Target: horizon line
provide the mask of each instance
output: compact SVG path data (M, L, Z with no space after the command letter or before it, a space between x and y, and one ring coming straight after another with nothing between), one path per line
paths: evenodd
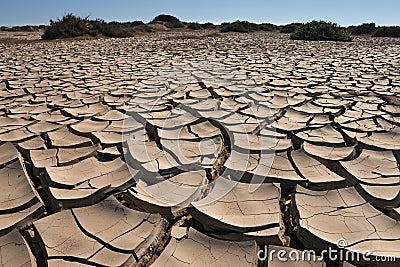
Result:
M366 21L353 24L341 24L338 22L330 20L318 19L310 19L306 21L296 21L279 23L263 21L254 21L243 19L238 19L218 21L206 20L202 21L190 20L182 20L178 17L174 15L166 13L161 13L158 15L169 15L173 16L177 18L182 22L187 23L198 23L200 24L211 23L217 26L223 23L231 23L237 21L246 21L251 23L260 24L267 23L272 24L278 26L283 26L294 23L302 23L302 24L313 21L327 21L338 24L340 26L345 27L354 26L358 26L364 24L375 23L376 26L400 26L400 25L390 24L378 24L373 21ZM99 19L103 20L108 23L113 22L124 23L128 22L141 21L147 24L151 23L152 19L148 22L139 19L127 20L104 19L97 17L98 18L93 17L89 14L90 15L78 15L71 12L68 12L63 15L64 16L68 14L72 14L79 17L87 17L94 20ZM0 25L0 27L8 27L31 26L49 26L51 20L61 19L63 17L50 18L47 23L20 23L16 24Z

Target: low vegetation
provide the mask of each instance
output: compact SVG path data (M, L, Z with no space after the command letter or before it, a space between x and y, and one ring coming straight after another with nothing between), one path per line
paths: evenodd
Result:
M67 38L85 36L87 35L94 36L96 35L95 31L91 29L89 19L85 18L77 17L72 14L68 14L61 19L57 19L56 21L50 20L50 27L46 29L45 33L42 35L42 39L48 40L49 39Z
M290 23L292 24L288 24L281 27L280 32L283 33L292 33L296 31L302 24L300 23Z
M280 27L276 25L269 23L261 23L263 24L259 24L259 30L264 31L279 31L280 29Z
M202 25L203 29L218 29L218 26L217 26L212 23L208 22L203 24Z
M232 23L222 23L220 28L221 32L240 32L245 33L259 31L270 31L277 30L278 26L269 23L257 24L246 21L236 21Z
M356 26L349 26L347 29L351 34L356 35L371 35L376 30L376 26L375 23L366 23Z
M188 23L187 26L189 29L194 30L202 30L203 28L201 24L194 22L192 23Z
M335 23L323 21L313 21L302 25L293 33L291 35L291 39L300 40L328 41L352 41L352 37L350 33L345 29L340 27Z
M299 40L342 41L352 41L352 35L370 35L374 37L400 37L400 26L392 26L376 27L375 23L366 23L356 26L350 26L346 28L340 27L335 23L323 21L312 21L304 24L300 23L291 23L283 26L279 26L269 23L264 23L260 24L244 21L227 22L220 25L215 25L211 23L185 22L180 21L177 17L170 15L163 14L156 16L153 20L148 23L142 21L122 22L106 22L100 19L91 20L87 17L83 18L72 14L68 14L61 18L54 21L50 19L50 25L4 27L0 27L0 31L45 31L41 38L47 40L54 39L90 36L102 36L114 38L118 38L131 37L138 33L142 33L162 31L170 31L183 29L195 31L204 30L218 30L223 33L226 32L234 32L247 33L261 31L278 31L282 33L290 33L292 39Z
M374 37L400 37L400 26L383 26L377 28L372 35Z
M253 32L254 30L253 28L253 24L246 21L234 21L236 22L228 23L222 23L221 26L221 32L239 32L244 33Z
M215 29L219 27L211 23L200 24L196 22L188 23L182 22L176 17L169 15L160 15L156 17L150 22L147 24L141 21L125 22L118 22L114 21L108 23L101 19L91 20L88 17L84 18L71 14L69 14L60 19L50 21L50 26L44 26L45 31L41 38L47 40L65 38L70 38L88 36L104 36L114 38L133 37L136 33L145 32L149 32L169 30L184 28L192 30Z
M188 29L197 31L198 30L214 29L218 29L218 26L217 26L213 24L208 22L209 23L188 22L190 23L184 23L184 24Z
M134 35L133 27L125 27L121 24L117 23L107 23L102 20L98 19L90 21L88 17L84 18L78 17L72 14L68 14L61 19L57 19L56 21L50 20L50 26L47 28L41 38L47 40L53 39L68 38L88 36L97 36L101 35L103 36L117 38L130 37Z
M33 32L46 29L48 27L45 25L41 25L37 26L31 25L28 25L24 26L15 26L11 27L1 26L0 29L1 31L14 32Z
M151 23L159 23L163 24L168 28L182 28L186 26L177 18L171 15L168 15L162 14L160 15L159 15L152 20Z

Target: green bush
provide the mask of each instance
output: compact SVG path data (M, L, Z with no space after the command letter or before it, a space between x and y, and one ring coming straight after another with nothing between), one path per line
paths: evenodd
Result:
M107 37L114 38L121 38L130 37L134 36L134 32L132 28L126 27L122 27L121 25L109 24L102 22L97 23L99 24L94 23L92 27L96 31L98 35L103 35Z
M263 24L259 24L259 30L264 31L270 31L279 30L279 27L273 24L269 23L261 23Z
M189 29L194 30L200 30L202 29L202 25L198 23L188 23L187 26Z
M98 34L90 30L89 23L89 18L83 18L77 17L72 14L68 14L61 19L57 19L56 21L50 20L50 26L46 30L42 36L42 39L49 40L47 39L52 39L67 38L85 36L89 35L94 36Z
M372 35L374 37L400 37L400 26L381 26L383 27L378 27Z
M376 27L375 23L366 23L356 26L350 26L347 28L350 33L354 35L369 35L373 33L376 29Z
M41 30L46 28L46 26L44 25L34 26L36 25L26 25L24 26L17 26L9 27L1 26L0 29L1 31L16 32L20 32L18 31L25 32L33 32Z
M221 32L240 32L244 33L245 32L249 32L250 30L240 23L238 22L234 22L236 23L222 23L221 26Z
M221 26L221 32L238 32L245 33L252 32L259 29L255 29L256 24L251 23L247 21L236 21L232 23L222 23Z
M144 25L146 24L142 21L134 21L129 23L130 25L128 26L133 27Z
M51 20L50 25L45 31L41 38L46 40L64 38L70 38L86 36L95 36L102 35L107 37L118 38L130 37L134 35L133 27L124 27L123 24L117 23L118 22L107 23L100 19L94 20L90 20L87 18L83 18L75 16L72 14L68 14L61 19L57 19L56 21Z
M203 24L202 23L202 28L205 29L215 29L219 27L210 22L208 22Z
M352 41L352 37L348 31L340 27L336 23L321 21L313 21L302 25L291 35L291 39L300 40L306 40L327 41Z
M183 28L185 25L177 18L171 15L168 15L162 14L157 16L149 23L161 23L165 25L166 27L171 28Z
M258 24L249 22L247 21L234 21L236 22L228 23L222 23L220 27L220 31L223 32L240 32L245 33L259 31L272 31L277 30L280 28L279 27L273 24L267 23Z
M281 27L280 32L283 33L292 33L296 31L302 24L300 23L290 23L292 24L283 25L285 26Z
M109 22L108 24L122 27L123 28L128 28L144 25L145 23L141 21L126 22L122 22L112 21L113 22Z
M151 22L151 23L162 22L171 23L175 23L182 22L179 19L171 15L168 15L163 14L156 16Z

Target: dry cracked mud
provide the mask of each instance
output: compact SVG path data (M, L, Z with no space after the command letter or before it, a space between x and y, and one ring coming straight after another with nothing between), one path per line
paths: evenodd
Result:
M157 33L125 39L72 40L52 42L35 41L35 36L23 36L24 42L0 41L0 203L0 266L283 266L400 266L400 67L400 40L358 37L351 43L292 41L287 36L275 33L227 34L194 33ZM325 249L338 248L338 240L347 243L338 250L364 255L370 252L370 259L332 259L326 256L315 260L281 262L276 254L261 258L259 251L283 251L287 254L315 250L319 257ZM380 257L391 257L391 261L379 262Z

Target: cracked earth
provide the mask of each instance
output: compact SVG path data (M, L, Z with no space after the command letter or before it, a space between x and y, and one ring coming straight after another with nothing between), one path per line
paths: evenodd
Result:
M358 37L351 43L293 41L288 36L274 33L234 34L197 33L157 33L125 39L72 40L42 43L28 34L23 42L0 41L0 225L0 266L282 266L275 256L264 260L257 258L261 249L293 251L314 250L318 253L329 248L337 248L338 240L347 240L344 250L363 254L371 250L373 260L383 256L394 256L395 262L335 261L325 258L312 262L289 262L290 266L398 266L400 262L400 54L400 40Z

